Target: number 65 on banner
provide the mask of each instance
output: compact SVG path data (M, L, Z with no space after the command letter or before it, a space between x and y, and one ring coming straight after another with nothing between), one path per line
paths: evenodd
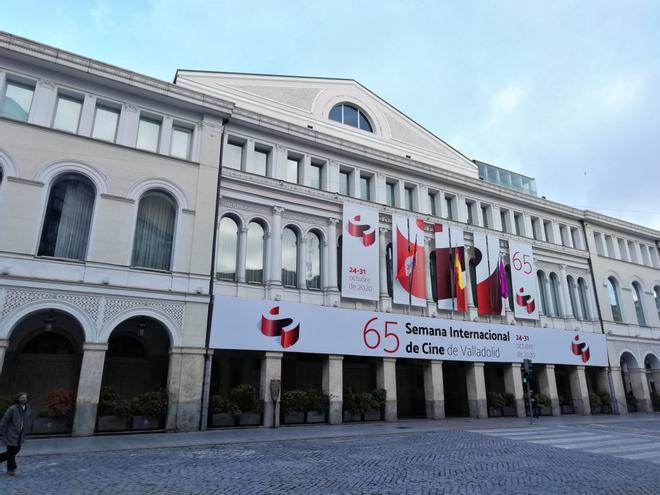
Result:
M381 343L381 333L376 329L370 326L371 323L376 321L379 317L373 317L367 321L363 329L363 340L366 347L370 349L377 349ZM399 349L400 343L398 336L395 332L388 331L390 326L395 326L399 323L392 321L386 321L384 324L384 332L382 340L389 340L395 343L394 347L384 347L383 350L389 353L394 353Z

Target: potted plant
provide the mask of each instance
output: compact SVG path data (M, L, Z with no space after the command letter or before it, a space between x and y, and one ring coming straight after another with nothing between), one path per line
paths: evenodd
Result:
M514 394L506 392L502 394L505 403L502 409L502 415L510 417L516 415L515 403L515 398Z
M358 408L353 391L349 388L345 388L343 392L343 422L353 422L362 420L362 416L361 412Z
M589 401L591 409L591 413L594 414L601 414L602 412L602 402L600 397L601 396L594 392L589 392Z
M601 402L601 409L602 413L606 414L610 414L612 413L611 404L611 398L609 393L607 392L600 392L599 395Z
M363 417L365 421L375 421L382 420L383 410L385 406L387 393L385 389L381 388L373 390L370 394L370 401L366 401L364 404Z
M571 399L567 399L565 396L561 395L559 397L560 406L562 415L563 414L574 414L574 407Z
M211 415L210 420L210 426L214 427L235 426L235 420L233 407L230 402L219 395L214 395L210 397L209 403L209 407Z
M539 413L542 416L552 416L552 402L550 398L546 395L539 393L537 396L537 402L540 410Z
M168 409L168 400L166 392L162 390L157 392L146 392L132 399L133 416L132 421L132 429L137 430L158 429L164 422Z
M102 388L99 399L99 403L97 413L97 431L103 432L118 431L123 431L129 429L129 421L131 413L131 404L129 400L121 398L118 392L114 387L108 386Z
M252 385L246 384L240 384L232 389L230 393L230 401L235 408L239 426L257 426L262 424L262 402L258 399L256 389Z
M632 391L630 391L626 393L626 400L628 412L636 412L637 410L637 400Z
M366 421L368 416L370 419L373 417L370 413L367 417L365 414L366 411L376 408L373 398L370 392L363 392L361 393L354 394L355 406L357 410L361 413L361 419ZM378 413L378 417L374 419L380 419L380 415Z
M305 417L305 409L307 400L307 396L305 392L301 390L292 390L283 393L281 399L280 405L282 417L282 423L289 424L304 423Z
M47 395L47 410L43 413L34 421L32 433L37 434L55 434L64 433L71 428L72 416L75 406L75 396L72 390L60 388L50 391Z
M329 400L328 396L323 394L321 391L310 389L305 392L305 423L322 423L327 422L327 412L329 405Z
M501 393L497 392L488 392L487 395L488 417L498 417L502 416L502 409L506 403L504 398Z

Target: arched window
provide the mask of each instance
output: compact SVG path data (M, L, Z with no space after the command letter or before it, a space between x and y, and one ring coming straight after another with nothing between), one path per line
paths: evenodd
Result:
M537 280L541 301L542 310L546 316L552 316L553 312L549 305L548 296L546 290L545 275L540 269L537 273Z
M386 260L386 268L387 290L388 294L391 299L393 296L393 282L392 278L393 264L393 252L392 243L388 243L386 247L386 254L385 252Z
M636 313L638 324L641 326L646 326L646 321L643 308L642 297L643 292L640 286L637 282L632 282L632 295Z
M253 221L248 224L246 254L246 280L248 283L263 284L264 280L263 274L264 260L264 244L265 238L264 233L264 229L260 223Z
M588 293L586 283L583 278L578 278L578 289L579 299L580 305L584 319L588 320L592 319L587 301L588 301Z
M571 310L572 314L574 318L579 319L580 317L578 310L577 302L575 298L575 293L574 289L576 288L575 283L573 277L569 275L566 281L568 288L570 302Z
M159 191L149 191L142 196L139 203L133 251L132 266L163 270L170 270L173 244L176 213L176 202L169 194Z
M373 132L371 124L363 111L355 106L343 103L334 106L331 110L329 116L330 120L331 120L364 130L369 132Z
M560 301L559 289L560 291L558 276L554 273L550 273L550 287L552 303L554 310L554 315L559 317L563 314L562 307Z
M237 269L238 247L238 226L235 220L226 216L221 219L219 226L217 262L217 275L218 279L230 281L236 281Z
M607 286L608 296L614 321L621 322L623 321L622 317L621 308L619 300L618 289L618 285L613 277L609 277L607 280Z
M297 282L298 247L298 236L291 228L287 227L283 229L282 242L282 285L289 287L297 287Z
M318 235L312 231L307 234L306 251L306 262L305 273L307 289L321 289L321 243Z
M342 254L342 242L343 240L341 234L337 240L337 279L338 289L341 293L342 287L342 261L343 263Z
M81 260L85 259L89 235L95 196L95 189L91 181L82 175L73 173L67 173L57 178L53 183L49 195L38 252L39 256L49 256Z
M659 320L660 318L660 286L655 286L654 289L654 297L656 308L658 314Z

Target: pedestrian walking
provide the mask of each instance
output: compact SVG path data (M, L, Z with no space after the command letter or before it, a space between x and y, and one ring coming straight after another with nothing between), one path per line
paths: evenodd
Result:
M536 421L539 417L539 411L538 400L536 392L532 390L530 393L531 397L531 404L532 412L531 410L532 418Z
M0 441L6 445L6 451L0 454L0 463L7 461L7 474L10 476L15 476L15 471L17 466L15 458L20 450L25 438L25 434L30 432L32 428L32 415L31 408L28 402L28 394L24 392L20 392L16 397L14 401L8 408L4 414L0 423Z

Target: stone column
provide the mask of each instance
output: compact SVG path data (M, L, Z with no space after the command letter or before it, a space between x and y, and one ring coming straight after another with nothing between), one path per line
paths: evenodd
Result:
M486 391L484 369L484 363L468 363L466 367L466 376L469 413L470 417L477 418L488 418L487 408Z
M298 285L297 283L299 289L306 289L306 285L307 253L307 239L303 233L301 233L298 245Z
M646 371L643 367L638 369L627 369L630 376L633 393L637 401L637 407L639 412L653 412L652 404L647 380L646 379Z
M3 367L4 363L4 359L6 354L7 349L9 345L9 340L5 339L0 339L0 378L2 375Z
M428 361L425 366L424 373L424 381L426 412L427 419L441 419L445 417L445 406L442 361Z
M90 137L92 132L95 115L97 96L90 94L85 94L83 104L81 110L78 132L80 136Z
M271 240L270 255L270 285L281 285L282 259L281 245L282 237L281 216L284 208L277 206L273 207Z
M239 231L238 244L238 257L237 278L239 283L246 283L246 267L247 245L247 237L248 227L241 227Z
M525 417L526 413L524 399L524 390L522 380L521 367L521 363L511 363L510 365L505 367L504 372L505 391L514 395L516 414L519 417Z
M380 255L380 291L381 299L389 297L387 289L387 265L386 260L387 240L386 235L389 231L389 229L380 227L379 229Z
M95 429L97 410L103 374L105 355L108 345L104 343L85 343L83 346L83 355L76 399L75 413L72 434L74 436L88 436L93 434Z
M343 356L339 355L329 355L324 363L322 381L323 393L329 396L329 415L328 419L330 424L341 424L343 420Z
M612 366L611 369L611 375L615 397L612 397L612 408L614 412L620 415L628 415L627 404L625 394L625 389L623 381L621 368ZM617 404L614 404L615 400Z
M387 393L385 408L385 421L397 421L397 401L396 378L396 358L382 358L377 370L377 387L385 389Z
M170 351L167 386L168 398L168 415L166 425L166 429L170 431L198 431L201 411L201 401L205 348L173 347Z
M576 413L583 415L591 415L591 409L589 399L589 392L586 379L585 368L584 366L574 366L571 370L569 375L571 394Z
M539 387L539 392L549 397L551 401L552 415L557 416L561 415L559 400L557 389L555 373L555 366L553 365L547 364L538 366L539 370L537 375Z
M328 221L327 258L326 288L327 290L336 291L338 290L337 276L338 270L337 261L337 225L339 220L335 218L330 218Z
M270 384L271 380L281 380L281 364L283 352L266 352L262 359L260 381L260 398L263 402L264 406L263 413L263 426L270 427L274 426L278 427L280 423L280 401L274 404L271 398L270 389Z

